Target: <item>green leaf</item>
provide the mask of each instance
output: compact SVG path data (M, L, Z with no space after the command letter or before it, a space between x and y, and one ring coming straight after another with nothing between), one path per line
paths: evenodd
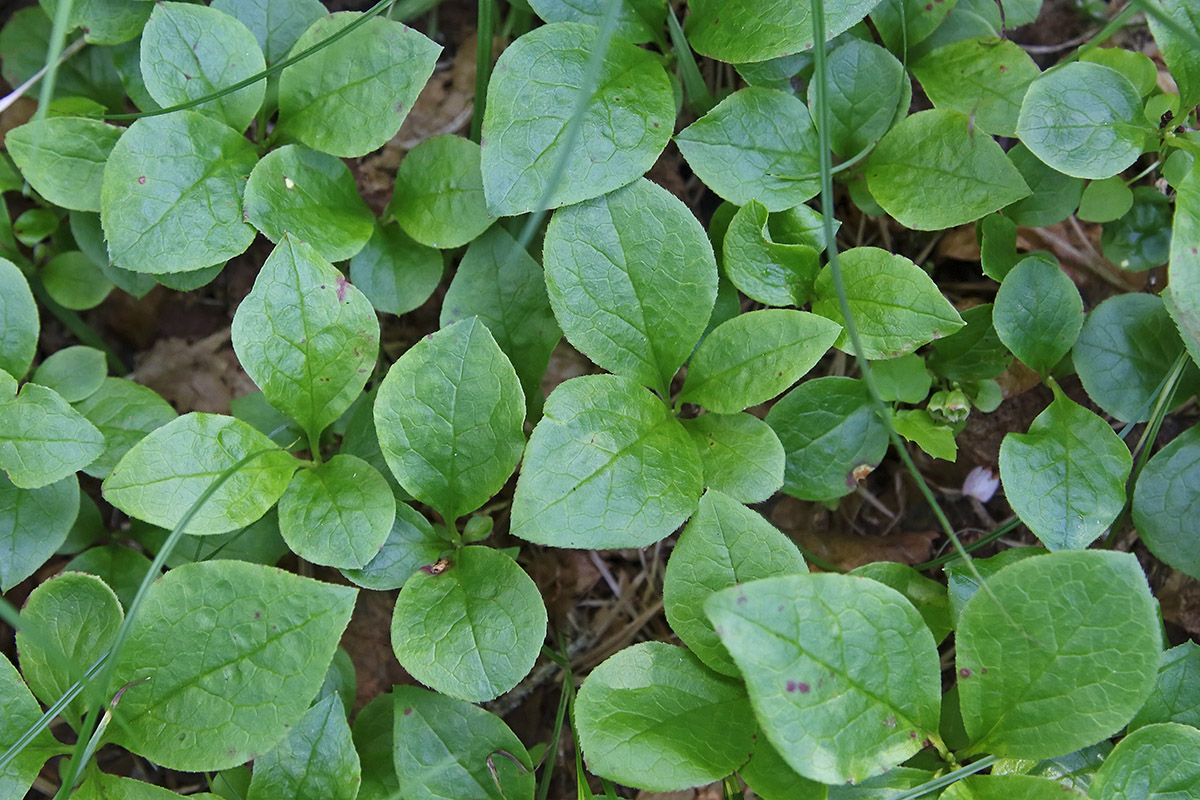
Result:
M274 565L288 550L279 532L277 511L273 507L259 519L242 529L216 535L195 535L185 533L167 558L166 565L171 568L190 563L207 561L219 557L223 559L242 561L270 566ZM171 532L135 520L131 524L131 533L151 554L156 555Z
M936 108L948 108L969 116L977 130L999 136L1014 136L1022 100L1030 84L1041 74L1033 59L1018 45L1008 39L983 38L959 41L934 50L913 64L912 70Z
M253 775L246 800L273 800L284 797L296 800L356 800L361 779L359 755L354 748L342 701L335 695L330 695L309 708L276 748L255 759Z
M668 75L654 56L626 40L612 38L595 80L595 90L585 109L561 176L554 173L564 154L564 133L583 87L589 84L588 63L600 31L591 25L561 22L544 25L520 37L499 56L489 84L482 128L482 169L484 190L490 212L499 217L573 204L613 191L637 179L649 169L669 141L675 118L674 95Z
M916 354L908 354L897 358L875 361L870 364L876 386L883 402L897 402L916 404L923 402L929 394L932 383L932 377L926 368L924 359Z
M38 488L57 482L89 464L103 452L104 440L102 434L53 390L31 383L25 384L18 394L16 382L4 372L0 372L0 417L6 423L0 431L0 467L17 487L29 489Z
M912 789L927 783L934 778L934 773L927 770L910 767L900 766L892 769L885 773L854 784L845 784L829 786L827 796L829 800L890 800L898 790Z
M1031 84L1024 98L1017 126L1017 134L1030 151L1052 168L1075 177L1101 179L1113 176L1132 164L1141 153L1145 135L1152 132L1151 126L1143 119L1140 95L1126 77L1108 67L1076 61L1044 74Z
M407 313L422 305L431 295L441 281L444 267L441 252L413 241L398 225L376 225L369 241L350 261L349 273L352 281L368 298L377 311L399 315Z
M387 482L381 474L366 462L353 456L338 454L327 462L297 472L279 501L279 530L291 550L304 559L316 564L348 569L362 568L380 551L391 530L395 517L395 499Z
M88 548L66 564L62 571L85 573L96 576L111 588L120 602L121 608L129 608L144 577L151 567L151 561L140 552L124 545L110 544ZM86 503L81 503L80 519L84 518ZM95 511L97 523L101 524L99 518L99 512ZM93 502L90 507L96 508Z
M147 294L157 283L152 275L130 271L111 264L98 213L81 212L71 211L69 220L71 233L81 251L97 265L108 281L132 296L139 299Z
M775 431L786 452L783 492L806 500L832 500L852 492L858 483L853 472L861 466L875 467L882 459L888 444L887 429L877 415L863 381L844 377L829 376L803 382L777 402L767 414L766 421Z
M1000 473L1006 496L1017 515L1050 550L1083 549L1104 533L1125 504L1125 484L1132 466L1132 458L1128 448L1101 418L1057 392L1054 401L1031 423L1028 434L1008 433L1002 443L999 456Z
M1058 784L1059 792L1073 790L1086 793L1097 770L1113 749L1113 745L1108 739L1061 756L1043 760L1021 759L1000 759L992 768L992 775L1009 774L1029 775L1055 780ZM964 730L962 746L966 746L966 735ZM957 686L953 691L957 692Z
M15 635L24 677L34 694L47 705L54 704L100 658L106 655L115 638L124 616L121 605L113 591L99 577L70 571L40 584L31 592L21 613L22 626ZM75 728L91 702L105 702L98 695L98 687L91 685L89 691L72 702L69 721Z
M266 64L275 64L286 56L299 38L313 23L328 13L325 7L317 0L213 0L211 7L238 19L252 32L265 55Z
M580 688L575 705L575 724L589 771L622 784L657 791L671 791L707 784L726 776L745 762L752 748L756 724L742 685L733 679L710 672L694 655L682 648L658 642L644 642L621 650L592 671Z
M1164 652L1154 688L1145 704L1129 724L1130 731L1150 724L1173 722L1196 727L1200 720L1200 646L1192 641L1188 641Z
M72 346L57 351L45 359L38 367L31 378L32 381L53 390L69 403L77 403L85 399L98 390L106 379L107 365L104 354L94 348L83 346Z
M910 48L928 38L941 24L956 5L956 1L931 3L920 0L883 0L872 9L870 17L884 45L896 53L907 54Z
M1187 178L1177 186L1173 231L1168 270L1170 287L1168 309L1177 325L1193 361L1200 363L1200 170L1193 169Z
M1008 800L1019 797L1025 800L1052 800L1066 798L1083 798L1082 793L1069 790L1058 781L1030 775L1012 774L992 774L990 775L973 775L952 785L948 790L941 795L942 800Z
M82 211L100 211L101 180L105 162L124 130L97 120L71 117L49 117L15 128L6 135L4 142L12 158L32 187L47 200L62 207Z
M1157 608L1139 564L1131 554L1094 550L1056 553L1025 559L1000 571L968 601L959 621L956 658L963 720L972 742L967 754L985 752L1008 757L1041 759L1062 755L1113 735L1131 719L1152 690L1161 650Z
M1090 398L1105 412L1121 420L1139 422L1149 419L1162 382L1184 349L1161 299L1149 294L1126 294L1111 297L1091 312L1083 326L1073 352L1073 363ZM1180 398L1192 395L1197 385L1196 369L1192 365L1185 374Z
M158 3L141 35L141 71L147 91L160 106L167 107L199 99L265 70L263 53L252 33L237 19L216 9L179 2ZM201 113L225 123L238 132L246 129L263 103L266 90L266 81L260 81L196 107Z
M1092 222L1110 222L1124 216L1133 206L1133 193L1120 174L1101 180L1090 181L1082 192L1077 216L1082 220Z
M481 153L479 144L450 134L427 139L408 152L402 161L397 173L394 193L387 210L415 240L430 247L449 249L465 245L483 233L495 221L486 208L480 163Z
M996 297L993 313L993 322L999 338L1023 363L1041 374L1047 374L1075 344L1084 321L1082 298L1071 279L1058 267L1034 258L1026 258L1016 265L1004 278Z
M449 547L447 541L436 533L432 525L422 515L407 504L397 502L395 519L383 545L369 562L360 569L342 569L343 574L354 583L365 588L381 591L399 589L421 567L435 563Z
M931 632L936 643L940 644L953 628L947 589L944 585L925 577L908 565L895 562L880 561L863 565L852 570L850 574L870 578L894 589L906 597L915 607Z
M128 128L112 150L104 170L100 204L101 220L113 264L130 270L157 274L195 271L222 262L245 251L255 236L254 228L244 221L241 198L245 182L257 159L253 146L233 129L193 111L180 111L165 115L139 119Z
M10 86L19 86L45 66L52 29L52 22L41 8L23 8L9 15L0 36L0 70ZM61 64L57 72L56 97L81 96L95 99L112 111L124 110L124 93L120 79L114 67L111 48L87 48Z
M113 285L98 265L82 252L73 250L57 254L42 268L41 277L48 294L59 304L72 310L86 310L99 305L113 289Z
M364 387L377 358L379 338L378 321L368 300L309 245L286 234L263 265L251 291L239 306L232 324L232 344L243 368L272 404L304 427L312 441L347 409Z
M532 800L534 789L533 762L521 741L499 717L481 708L413 686L397 686L394 690L394 731L388 734L396 744L394 752L394 774L399 778L398 795L415 800Z
M763 61L783 54L812 49L812 3L803 0L692 0L685 29L688 39L697 52L715 59L735 63ZM825 9L825 29L828 41L861 21L880 0L850 0L844 3L832 4Z
M104 498L135 518L169 529L178 523L205 490L225 471L252 453L261 453L231 476L199 509L186 529L190 535L211 535L243 527L260 518L283 494L299 462L243 421L219 415L190 412L157 429L133 446L104 481Z
M320 686L339 639L350 618L358 590L314 581L269 567L233 561L211 561L180 566L153 583L117 665L115 686L149 680L127 688L113 714L117 718L109 731L116 742L162 766L185 771L211 771L235 766L269 751L303 715Z
M945 566L951 610L956 627L965 605L978 590L980 585L972 571L966 564L960 561L955 561ZM1046 549L1039 547L1017 547L1002 551L996 555L986 559L976 558L972 560L973 568L985 581L1000 570L1012 563L1032 556L1046 554Z
M1179 800L1200 798L1200 730L1186 725L1168 723L1143 727L1123 739L1099 768L1087 795L1096 800Z
M954 462L957 458L957 446L955 440L954 430L951 426L937 422L926 409L906 409L891 411L892 425L898 435L915 444L931 457Z
M749 761L738 770L738 774L755 793L760 800L791 800L800 797L810 800L827 800L827 787L802 777L791 768L775 748L765 737L756 737L754 750Z
M746 295L764 304L777 306L802 305L808 301L814 281L820 268L819 253L825 246L823 233L819 228L821 218L805 205L771 215L758 200L751 200L734 214L722 241L723 267L731 282Z
M1017 225L1033 227L1049 226L1064 220L1078 208L1083 219L1083 210L1080 204L1083 191L1083 181L1058 171L1045 164L1022 144L1018 144L1006 153L1033 193L1003 208L1004 215Z
M902 64L884 48L857 38L850 38L830 53L826 65L827 87L826 95L829 111L831 148L843 160L850 158L878 142L890 128L902 109L897 101L912 90ZM807 94L809 108L816 108L816 83L810 81Z
M696 418L680 420L691 438L701 458L704 485L729 495L740 502L756 503L765 501L782 486L785 457L783 447L773 430L762 420L749 414L705 414Z
M628 379L608 374L573 378L559 385L547 400L544 415L531 436L513 500L511 533L530 542L560 547L603 549L648 546L666 537L691 515L702 491L702 464L687 432L665 404Z
M382 146L395 135L431 74L441 47L400 22L377 16L336 42L284 70L280 77L278 135L295 139L315 150L346 158L362 156ZM339 12L317 20L298 40L292 50L293 55L307 49L346 27L360 16L358 12Z
M890 215L907 227L919 230L937 230L971 222L1029 195L1030 191L1020 174L994 139L982 133L976 133L968 116L952 109L941 108L916 113L903 120L882 139L872 154L866 168L867 185L872 195ZM954 198L954 202L930 203L930 197Z
M383 454L396 479L413 497L437 509L447 524L478 508L502 487L514 470L524 448L524 401L515 371L484 324L472 317L421 339L392 365L380 386L375 403L375 421Z
M71 11L69 27L82 27L85 41L91 44L110 45L120 44L136 37L140 34L154 7L144 3L131 3L126 0L74 0ZM52 20L57 10L59 0L38 0Z
M359 194L353 177L345 163L339 159L298 145L290 145L272 151L255 166L245 186L245 218L274 242L278 242L288 233L309 243L322 258L332 262L349 259L361 250L371 236L375 226L374 216Z
M417 680L441 693L472 702L488 701L513 688L532 668L546 635L547 614L536 584L511 558L496 550L483 546L468 546L457 551L440 570L433 567L419 571L407 580L397 599L391 627L392 645L400 664Z
M31 575L53 555L66 540L80 508L78 480L72 475L43 487L32 489L17 488L6 478L0 475L0 551L5 555L0 560L0 592L6 592Z
M696 512L681 534L668 562L664 579L663 598L667 620L680 639L711 669L734 678L740 677L738 670L703 611L706 599L724 589L762 578L809 572L806 563L794 543L761 516L723 493L710 489L702 497Z
M0 369L19 380L24 377L33 361L40 329L37 307L25 276L10 260L0 258Z
M104 449L102 454L82 469L95 478L105 478L130 448L147 434L175 419L177 414L167 401L152 390L132 381L119 378L105 378L96 391L75 405L75 409L100 431L104 439Z
M1013 358L999 338L993 324L993 304L983 304L966 310L960 315L966 326L947 337L933 342L927 362L929 369L937 375L951 381L967 381L984 380L996 377L1005 371Z
M618 5L614 35L635 43L643 43L656 38L661 39L666 13L665 0L623 0ZM600 27L607 7L606 0L530 0L529 4L541 19L547 22L580 22Z
M1200 427L1193 427L1178 436L1154 455L1139 475L1134 494L1132 517L1142 541L1160 560L1193 577L1200 576L1200 555L1195 542L1194 512L1200 511L1200 494L1197 490L1197 479L1200 475Z
M671 377L691 354L708 321L717 291L717 266L704 230L683 203L660 187L643 178L622 189L556 212L547 229L544 256L547 289L553 310L568 340L595 363L659 391L664 398Z
M1155 17L1148 15L1147 22L1161 53L1162 57L1179 89L1181 107L1190 108L1200 102L1200 55L1191 41L1165 25ZM1200 29L1200 11L1187 0L1160 0L1157 6L1190 32Z
M1168 259L1171 239L1171 205L1166 195L1151 186L1138 186L1132 192L1134 203L1124 215L1104 226L1101 241L1103 255L1121 269L1135 271L1150 269L1166 263Z
M0 656L0 749L6 751L31 727L38 722L42 714L42 710L13 665L6 656ZM65 749L53 737L48 730L44 730L30 745L18 752L14 758L0 773L0 796L7 798L23 798L36 779L46 759Z
M393 754L393 713L394 699L391 693L384 693L367 703L355 716L352 728L353 741L360 758L362 779L357 800L388 800L400 796ZM424 691L414 687L396 687L402 691Z
M912 352L931 341L951 334L963 326L964 321L942 294L927 273L905 257L872 247L858 247L846 251L839 257L848 300L864 351L863 355L869 359L895 358ZM814 288L817 298L813 304L813 312L840 324L844 322L835 292L830 268L826 267L818 277ZM852 353L848 335L844 330L835 343L838 349Z
M1097 47L1086 51L1079 56L1080 62L1095 63L1110 68L1126 77L1142 97L1150 95L1157 86L1157 66L1146 54L1118 47L1102 48Z
M750 699L764 733L792 768L805 777L825 783L856 782L886 771L920 750L925 739L937 737L940 693L938 658L932 635L913 606L894 589L864 578L833 574L813 574L767 578L717 593L706 602L705 610L745 678Z
M744 205L757 199L770 211L778 211L799 205L817 194L819 165L816 130L803 99L783 91L758 87L747 87L732 94L701 118L675 136L680 151L698 177L719 196L737 205ZM699 13L695 8L689 22Z
M700 404L715 412L731 414L770 400L794 383L814 366L841 334L840 325L811 313L787 309L764 309L742 314L718 326L703 340L690 360L686 379L680 395L680 401Z
M180 795L161 786L102 772L96 766L85 772L85 781L71 796L80 800L172 800ZM205 792L189 795L199 800L224 800L221 796ZM140 3L130 3L134 5L143 5Z
M524 389L529 418L538 416L544 400L540 384L552 352L563 336L551 309L542 268L502 227L497 226L488 230L469 245L445 294L440 313L440 324L444 327L471 316L477 316L486 325L512 364Z

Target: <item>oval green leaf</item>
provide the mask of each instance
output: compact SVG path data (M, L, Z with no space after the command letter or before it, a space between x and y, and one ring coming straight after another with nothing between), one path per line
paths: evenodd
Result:
M379 591L399 589L420 567L436 563L450 547L449 542L437 534L427 519L409 505L397 502L394 522L382 546L370 561L360 569L343 569L342 574L358 586Z
M352 741L345 708L337 695L329 695L308 709L276 748L256 759L246 800L274 800L287 797L291 800L355 800L358 795L361 778L360 760Z
M782 55L811 49L813 44L812 21L812 8L810 0L692 0L685 30L690 43L702 55L733 63L765 61ZM878 4L880 0L850 0L825 7L825 28L827 40L835 37L860 21Z
M444 135L427 139L406 154L398 169L393 196L387 209L412 238L429 247L449 249L467 244L486 230L495 221L487 209L484 197L480 146L471 141L454 135Z
M5 135L4 144L12 158L32 187L47 200L62 207L79 211L99 212L101 200L101 181L105 162L124 130L97 120L68 117L49 117L14 128Z
M911 69L935 107L951 109L972 116L976 128L986 133L999 136L1014 136L1022 100L1031 82L1041 74L1033 59L1011 39L978 38L959 41L937 48L914 63Z
M881 46L855 38L849 38L829 55L826 68L827 84L826 96L829 110L831 149L842 159L848 159L871 147L878 142L907 107L907 103L900 107L900 100L911 93L911 85L899 60ZM807 94L809 109L816 109L816 82L809 82Z
M58 481L85 467L101 455L104 449L104 437L94 426L51 389L28 382L17 393L16 382L0 371L0 417L5 421L0 431L0 467L15 485L22 488L38 488Z
M420 244L412 239L396 224L376 225L369 241L350 261L349 273L352 281L370 301L376 311L398 315L404 314L422 305L432 294L440 282L444 269L442 254L435 249Z
M699 417L681 420L701 457L704 485L722 492L743 503L757 503L765 501L783 485L785 452L777 436L767 423L747 413L734 414L704 414Z
M1200 730L1186 725L1169 723L1146 726L1125 737L1102 764L1088 790L1088 797L1094 800L1197 800L1200 796Z
M82 470L90 476L105 479L128 450L150 432L174 420L178 415L168 402L151 389L129 380L118 378L105 378L97 391L75 405L76 410L97 428L104 437L104 452Z
M27 373L35 355L40 328L37 307L27 280L19 268L9 260L0 258L0 369L6 372L13 378L19 380Z
M1173 722L1197 727L1200 722L1200 646L1191 640L1164 652L1154 688L1149 698L1129 725L1129 731L1149 724Z
M329 13L319 0L213 0L210 6L238 19L253 33L265 56L267 64L274 64L284 58L299 38L315 21Z
M993 308L993 323L1000 340L1025 364L1041 374L1047 374L1075 344L1084 322L1082 298L1072 280L1057 266L1035 258L1026 258L1019 262L1004 278Z
M30 380L53 390L69 403L78 403L91 395L101 387L106 378L107 364L104 353L94 348L85 346L74 346L61 349L48 356L36 369Z
M1200 428L1193 427L1177 437L1153 456L1139 475L1134 494L1132 517L1141 539L1154 555L1171 566L1193 577L1200 577L1200 550L1196 545L1195 514L1200 513Z
M730 281L743 293L755 300L771 306L802 305L807 302L820 267L819 253L824 249L824 237L820 227L820 217L807 206L800 206L771 216L764 206L756 200L752 200L733 215L722 241L723 268Z
M80 493L78 479L73 475L37 489L25 489L14 486L7 478L0 476L0 551L5 555L0 560L0 592L6 592L31 575L49 559L65 542L80 510Z

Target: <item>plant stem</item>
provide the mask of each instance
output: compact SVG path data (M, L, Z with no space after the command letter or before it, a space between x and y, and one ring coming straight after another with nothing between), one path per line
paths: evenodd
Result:
M481 130L485 107L487 89L491 74L496 11L495 0L478 0L478 11L476 67L474 105L470 130L470 139L478 144L481 140Z

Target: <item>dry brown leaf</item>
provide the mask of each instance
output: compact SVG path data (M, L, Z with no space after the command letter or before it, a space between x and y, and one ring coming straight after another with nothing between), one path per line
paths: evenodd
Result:
M813 507L819 505L784 496L776 503L771 512L771 521L804 549L844 569L852 569L861 565L878 561L892 561L910 565L922 563L931 557L934 543L940 536L935 530L896 532L884 536L864 535L838 530L815 531L811 523Z
M195 411L228 413L231 399L254 392L257 388L241 368L230 344L230 329L226 328L194 343L182 338L159 339L149 350L138 357L136 368L129 378L154 390L171 403L180 414Z

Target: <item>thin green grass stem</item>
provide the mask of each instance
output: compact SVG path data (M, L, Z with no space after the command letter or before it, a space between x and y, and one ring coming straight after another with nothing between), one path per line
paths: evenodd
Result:
M478 15L474 104L470 130L470 139L478 144L481 140L481 130L485 107L487 90L491 75L493 48L493 37L496 25L496 11L495 0L478 0Z

